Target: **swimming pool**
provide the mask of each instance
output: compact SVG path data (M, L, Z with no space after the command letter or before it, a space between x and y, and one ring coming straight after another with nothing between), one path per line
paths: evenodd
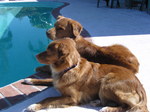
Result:
M55 23L55 19L52 14L51 15L53 9L57 8L63 5L63 3L53 2L19 2L17 3L0 3L0 87L2 87L8 84L31 75L35 72L34 69L38 66L40 66L35 57L36 54L41 52L45 50L46 47L50 41L46 36L45 34L46 30L52 27L53 27L54 23Z

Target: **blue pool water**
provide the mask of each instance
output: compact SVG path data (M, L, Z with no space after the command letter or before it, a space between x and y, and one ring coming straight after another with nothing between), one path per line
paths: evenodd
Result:
M34 69L38 66L40 66L35 57L35 55L45 50L50 40L48 39L47 38L45 33L47 29L48 29L54 26L55 20L52 14L51 13L53 9L58 8L58 7L63 5L62 3L54 2L26 2L22 3L0 3L0 87L2 87L8 84L13 82L31 75L35 72Z

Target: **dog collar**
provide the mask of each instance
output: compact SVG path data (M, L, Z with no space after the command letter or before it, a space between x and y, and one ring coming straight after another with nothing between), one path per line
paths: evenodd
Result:
M59 76L61 76L67 72L68 71L76 67L77 65L78 64L74 65L66 69L59 73Z

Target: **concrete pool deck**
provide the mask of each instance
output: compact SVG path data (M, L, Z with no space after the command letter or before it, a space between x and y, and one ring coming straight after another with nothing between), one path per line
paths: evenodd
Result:
M58 1L70 3L71 4L67 6L60 10L60 13L64 16L69 17L76 20L80 22L89 33L91 36L91 40L96 44L101 46L105 46L115 44L120 44L124 45L130 49L137 57L140 63L140 70L138 74L137 75L144 87L146 91L148 100L148 106L150 111L150 83L149 85L150 77L148 70L149 72L150 62L149 63L150 59L149 60L150 54L150 16L146 12L142 12L138 10L131 9L117 8L113 8L113 9L106 7L104 1L100 1L100 8L96 8L96 2L98 1L84 0L56 0ZM28 98L28 100L25 100L5 110L2 110L2 112L20 112L25 108L31 104L35 103L45 98L60 95L54 88L47 88L47 89L41 92L40 92L32 97ZM42 110L38 112L78 112L96 112L100 109L99 107L95 108L88 105L79 107L73 107L64 109L60 109ZM32 1L34 0L29 0Z

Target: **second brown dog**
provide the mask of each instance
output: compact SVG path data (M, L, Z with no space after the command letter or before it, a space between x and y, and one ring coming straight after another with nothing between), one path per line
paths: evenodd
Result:
M121 45L117 45L107 46L101 47L103 46L98 46L86 40L80 35L83 28L81 24L78 22L69 18L63 17L64 16L59 16L55 24L54 28L51 29L47 31L47 35L49 39L55 40L64 38L68 37L73 39L75 41L76 45L76 47L81 56L85 58L89 61L90 61L103 64L110 64L122 66L130 70L134 73L137 73L139 69L139 63L136 57L132 54L130 50L125 47Z

